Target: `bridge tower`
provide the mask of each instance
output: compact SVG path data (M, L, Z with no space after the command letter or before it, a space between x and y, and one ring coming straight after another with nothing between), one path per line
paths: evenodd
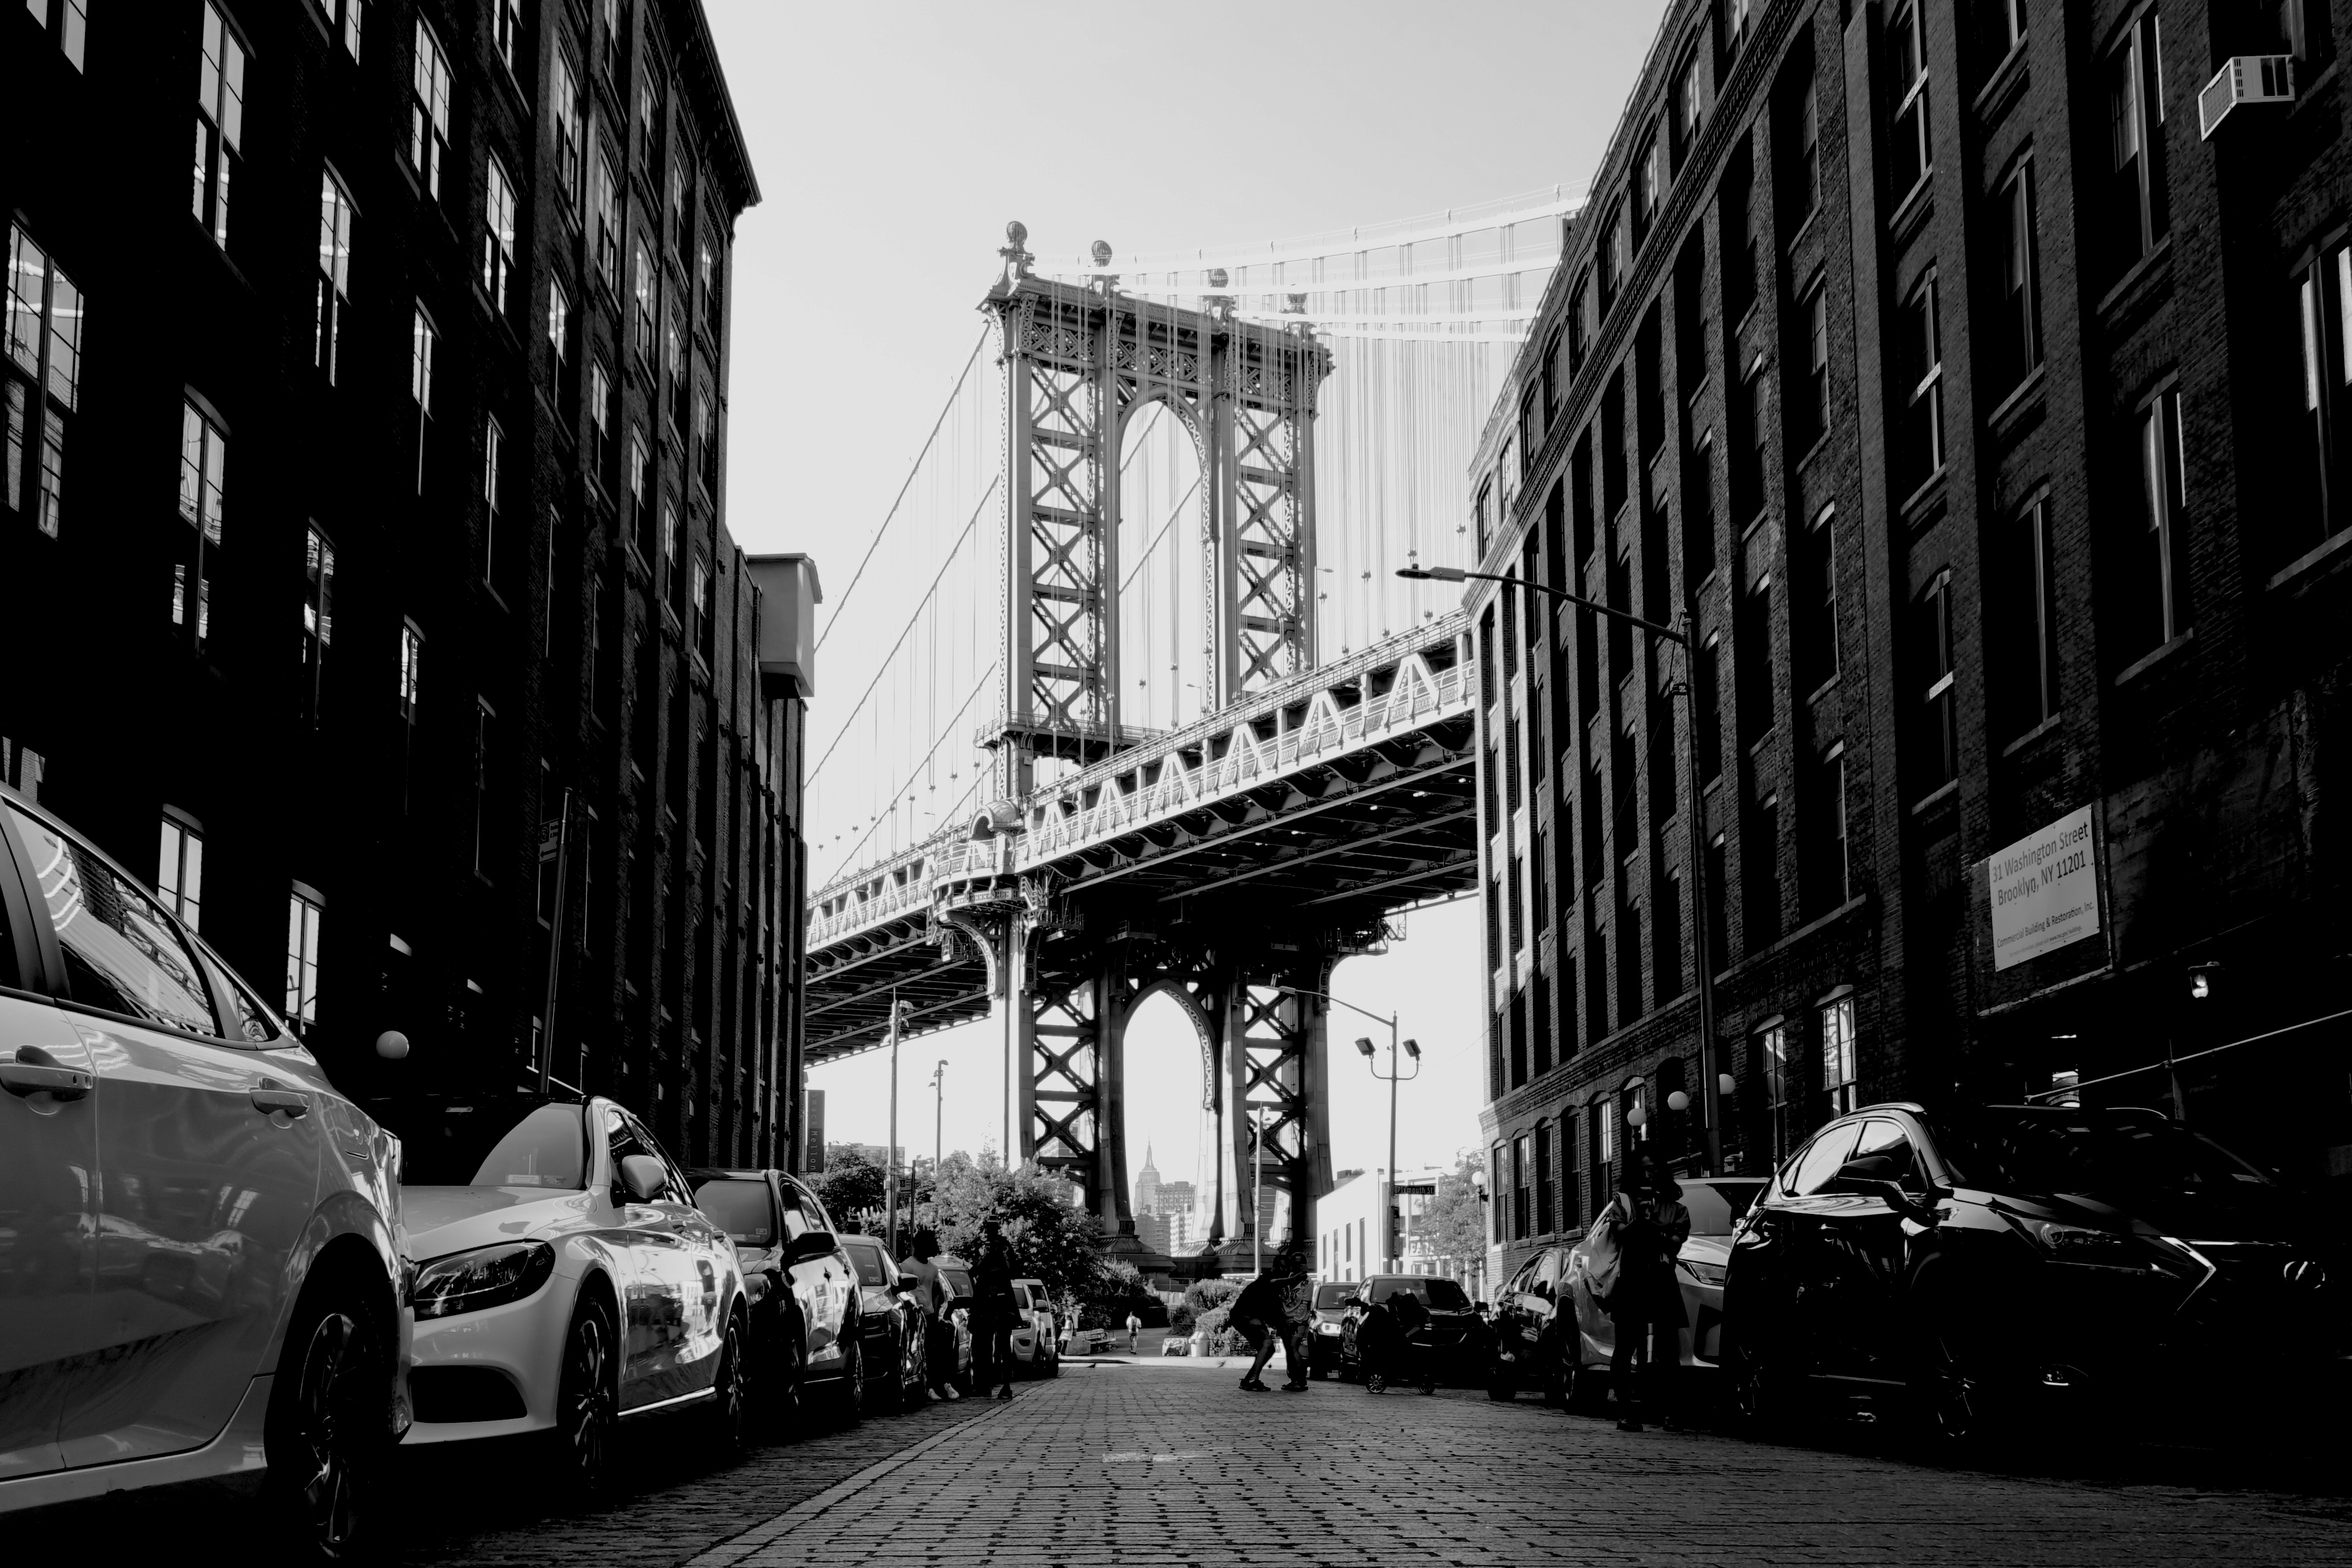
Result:
M1138 737L1121 724L1118 617L1119 462L1127 423L1155 401L1166 403L1195 444L1206 500L1202 647L1217 710L1315 665L1314 414L1330 354L1305 330L1239 320L1230 300L1210 298L1195 309L1120 294L1113 278L1081 287L1034 276L1023 225L1008 225L1003 274L980 307L997 325L1003 402L1002 710L989 734L1001 803L974 826L978 839L1017 831L1045 758L1074 768L1114 756ZM992 992L1004 998L1019 1155L1077 1181L1115 1247L1137 1250L1123 1139L1124 1026L1150 994L1169 993L1192 1019L1203 1052L1204 1108L1215 1116L1221 1154L1213 1239L1246 1250L1259 1220L1247 1197L1254 1173L1285 1200L1287 1234L1310 1239L1314 1200L1330 1182L1321 992L1342 946L1310 930L1270 934L1198 930L1151 907L1065 904L1045 877L971 883L940 912L943 923L988 954Z

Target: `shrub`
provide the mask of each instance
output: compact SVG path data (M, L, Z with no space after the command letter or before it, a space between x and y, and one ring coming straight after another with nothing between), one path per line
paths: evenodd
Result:
M1198 1313L1225 1305L1240 1293L1241 1287L1232 1281L1213 1278L1196 1281L1185 1291L1184 1301Z
M1189 1336L1194 1330L1197 1321L1197 1313L1189 1304L1179 1304L1168 1314L1168 1326L1171 1334L1179 1336Z

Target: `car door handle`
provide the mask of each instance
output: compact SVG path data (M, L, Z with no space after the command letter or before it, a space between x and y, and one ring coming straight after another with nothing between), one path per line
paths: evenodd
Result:
M284 1112L291 1117L298 1118L306 1115L310 1104L306 1094L265 1084L256 1086L249 1091L249 1099L256 1109L263 1113Z
M72 1101L87 1097L95 1082L92 1072L62 1065L47 1051L36 1045L18 1048L15 1061L0 1061L0 1086L21 1097L47 1092L57 1101Z

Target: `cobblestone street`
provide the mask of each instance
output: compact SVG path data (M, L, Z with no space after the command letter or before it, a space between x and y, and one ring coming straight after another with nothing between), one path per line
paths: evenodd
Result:
M1251 1565L1573 1562L1730 1563L2136 1563L2217 1560L2270 1563L2352 1562L2352 1500L2182 1484L2178 1475L2210 1471L2210 1450L2173 1463L2157 1451L2095 1477L1937 1469L1841 1448L1764 1443L1707 1434L1620 1434L1610 1422L1448 1389L1434 1399L1321 1382L1304 1396L1237 1394L1232 1373L1205 1365L1071 1365L1057 1382L1024 1385L1011 1404L950 1404L761 1448L737 1467L699 1473L656 1441L631 1498L596 1514L536 1519L514 1495L478 1489L483 1465L435 1462L412 1471L409 1561L504 1564L606 1562L719 1568L746 1564L954 1563Z

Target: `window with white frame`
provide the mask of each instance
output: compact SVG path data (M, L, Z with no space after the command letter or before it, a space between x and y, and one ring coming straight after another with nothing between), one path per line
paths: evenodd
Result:
M1933 166L1929 114L1929 80L1920 0L1909 0L1889 22L1887 36L1891 89L1895 102L1892 133L1891 194L1900 201L1926 179Z
M2058 715L2059 696L2055 622L2055 589L2049 499L2039 496L2006 524L2003 531L2005 591L1998 699L2003 737L2024 734Z
M1850 992L1830 1000L1820 1009L1821 1058L1823 1086L1830 1115L1843 1114L1855 1109L1859 1103L1858 1046L1854 997Z
M1999 275L2000 306L1993 366L2000 388L2014 387L2041 363L2035 185L2032 160L2024 157L2014 165L1998 194L2002 254Z
M83 70L87 38L89 0L26 0L26 7L35 22L44 27L66 59L77 71Z
M207 412L191 401L184 402L183 437L179 502L181 517L192 529L174 565L172 619L194 646L202 649L209 635L209 593L213 553L222 544L225 501L226 434Z
M2292 500L2283 510L2279 538L2271 552L2273 563L2289 561L2352 524L2352 246L2342 242L2323 247L2292 275L2295 312L2299 330L2299 355L2295 362L2301 413L2303 456L2284 476Z
M167 808L161 821L161 837L156 890L163 904L192 930L199 930L203 892L204 834L194 820Z
M570 345L571 301L560 280L550 277L548 288L547 335L551 350L551 370L560 385L568 369Z
M1956 779L1958 775L1953 576L1948 568L1935 573L1914 606L1916 675L1921 695L1916 713L1916 766L1918 771L1918 793L1924 796Z
M355 62L360 58L365 0L318 0L320 9L329 27L330 33L339 39L345 53Z
M415 308L412 323L411 396L415 409L415 490L420 496L425 491L427 441L433 412L435 386L435 364L437 352L438 331L421 304Z
M415 26L415 61L412 81L410 162L426 193L436 201L440 198L442 173L447 157L451 132L452 75L447 59L428 25L420 18Z
M413 727L419 718L423 634L414 622L404 622L400 632L397 654L397 711L404 725Z
M1791 1103L1792 1078L1789 1030L1784 1019L1775 1019L1764 1025L1754 1036L1756 1061L1763 1087L1770 1163L1776 1167L1792 1150L1792 1135L1802 1128Z
M2168 231L2168 199L2165 152L2165 114L2159 23L2156 8L2151 5L2125 28L2105 62L2111 154L2106 223L2103 225L2112 250L2111 270L2120 272L2150 253Z
M305 580L302 611L302 705L304 720L315 727L321 713L324 662L333 631L332 604L336 554L331 542L314 524L306 529Z
M627 487L630 503L626 527L630 540L642 554L651 474L649 452L642 429L633 423L629 438L629 458L627 475Z
M656 357L656 298L658 277L656 262L642 233L635 243L632 284L633 345L639 363L650 370Z
M496 314L505 314L509 285L516 274L516 199L513 187L503 165L494 154L486 156L486 197L482 257L481 283Z
M472 792L473 866L478 875L488 876L488 834L497 742L497 715L488 700L478 697L475 722Z
M619 288L621 233L617 183L609 158L600 150L596 158L592 198L593 208L595 264L598 277L608 288Z
M557 148L557 172L562 199L559 205L568 217L577 222L584 197L584 127L580 89L569 59L559 53L552 65L553 117Z
M319 957L323 913L322 900L313 892L299 885L290 892L287 956L286 1019L299 1034L307 1032L318 1017Z
M1941 472L1946 455L1942 391L1942 369L1937 277L1932 269L1917 283L1902 309L1900 349L1905 361L1906 390L1903 433L1904 477L1901 487L1906 494Z
M239 171L246 51L217 6L206 0L204 10L193 176L192 214L224 250L228 245L230 198Z
M588 371L591 446L591 472L598 486L609 488L611 484L610 468L613 454L611 380L601 360L592 360Z
M481 554L481 573L484 583L495 583L503 477L503 432L495 416L484 416L483 496L485 507Z
M8 235L4 361L0 361L0 399L5 399L5 446L0 452L0 509L17 513L53 538L59 534L68 438L78 408L84 298L67 274L23 228L11 224Z
M492 40L494 49L509 72L520 73L525 65L520 0L492 0Z
M2184 634L2191 624L2185 580L2185 517L2179 392L2168 388L2145 405L2138 413L2137 447L2139 473L2141 538L2135 550L2137 580L2133 594L2141 625L2139 642L2146 648L2159 646Z
M349 194L331 171L321 171L318 270L314 318L314 365L330 386L339 380L340 346L350 300L350 267L353 209Z

